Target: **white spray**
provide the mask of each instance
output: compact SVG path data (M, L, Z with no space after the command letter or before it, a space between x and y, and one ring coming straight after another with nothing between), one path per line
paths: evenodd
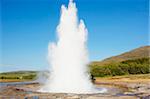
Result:
M91 84L90 78L87 72L88 70L87 66L88 62L88 54L86 45L87 39L87 30L83 21L84 20L80 20L78 23L77 10L75 3L74 4L72 0L70 0L68 7L67 9L63 4L61 8L61 13L60 22L57 28L58 38L58 42L56 43L50 43L48 47L48 58L51 68L50 67L51 74L49 79L45 86L41 89L42 91L58 93L93 93L95 90L92 83Z

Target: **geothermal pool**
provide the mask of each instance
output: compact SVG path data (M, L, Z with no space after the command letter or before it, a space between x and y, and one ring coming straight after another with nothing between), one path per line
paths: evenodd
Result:
M124 92L127 91L127 90L113 86L99 85L95 85L98 92L99 91L101 92L99 93L87 94L83 94L67 93L54 93L44 92L40 92L36 91L42 86L39 82L32 81L34 82L16 82L10 83L12 82L4 83L0 83L1 87L0 94L0 98L20 98L27 99L25 98L29 99L27 98L36 99L43 98L47 99L51 98L50 99L62 98L60 99L72 99L77 98L88 99L89 97L93 97L95 99L95 96L97 99L99 98L106 97L106 98L107 99L107 97L116 97L120 96L119 97L125 96ZM107 89L107 91L103 93L101 93L102 88ZM134 94L133 95L134 97Z

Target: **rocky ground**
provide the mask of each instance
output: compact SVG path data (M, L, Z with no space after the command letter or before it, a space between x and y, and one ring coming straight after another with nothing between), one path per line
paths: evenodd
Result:
M128 90L128 88L118 87L109 85L104 85L100 84L99 86L97 83L97 87L103 87L108 89L108 91L107 92L102 94L103 93L97 94L79 94L63 93L45 93L37 92L36 90L40 87L38 83L31 83L33 84L19 85L11 86L7 86L1 87L0 94L0 99L139 99L141 98L146 99L150 99L150 95L149 92L143 93L139 91L132 91ZM140 89L134 88L132 89L136 89L138 90Z
M79 94L63 93L44 93L26 90L27 87L30 87L32 85L27 86L26 88L22 89L24 87L20 88L20 86L8 86L3 89L0 93L0 98L3 99L136 99L137 97L133 95L129 96L131 95L119 95L119 92L118 94L113 92L110 94L111 93L97 94ZM34 86L36 86L35 84Z
M98 88L106 88L107 90L107 92L106 93L88 94L80 94L62 93L49 93L37 92L37 90L42 86L38 83L30 83L22 85L13 85L1 86L0 89L0 99L150 99L150 79L139 79L141 78L137 79L131 77L129 78L124 77L122 78L116 77L114 77L109 78L97 78L95 82L95 86Z
M150 76L149 74L145 76L141 75L135 76L134 75L128 76L122 76L124 77L119 76L107 78L97 78L95 83L98 85L109 85L118 87L122 89L123 88L127 89L129 91L125 91L124 94L130 95L134 95L133 94L138 97L146 99L150 99Z

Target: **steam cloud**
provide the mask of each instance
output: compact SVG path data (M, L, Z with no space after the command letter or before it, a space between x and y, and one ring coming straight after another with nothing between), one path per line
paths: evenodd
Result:
M77 9L75 3L73 3L73 0L70 0L68 7L65 7L63 4L61 8L61 13L60 22L57 28L58 37L58 41L55 43L50 43L48 47L48 58L51 68L50 67L51 74L49 79L45 86L41 89L42 91L58 93L93 93L96 91L93 85L90 80L90 78L87 72L88 70L87 66L88 62L88 53L86 44L87 42L87 35L88 33L84 23L83 20L78 21L77 13Z

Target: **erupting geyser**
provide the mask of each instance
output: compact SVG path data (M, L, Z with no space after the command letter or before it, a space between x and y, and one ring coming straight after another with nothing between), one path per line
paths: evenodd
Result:
M60 22L57 28L58 37L58 41L55 43L50 43L48 49L48 58L50 65L50 69L51 73L47 83L45 85L41 90L41 91L59 93L95 93L96 90L90 80L90 78L87 71L88 58L88 54L86 45L87 39L87 30L83 21L81 19L78 23L77 10L75 3L74 4L72 0L70 0L68 7L65 7L63 4L61 8L61 13ZM102 92L105 90L102 90L98 92Z

